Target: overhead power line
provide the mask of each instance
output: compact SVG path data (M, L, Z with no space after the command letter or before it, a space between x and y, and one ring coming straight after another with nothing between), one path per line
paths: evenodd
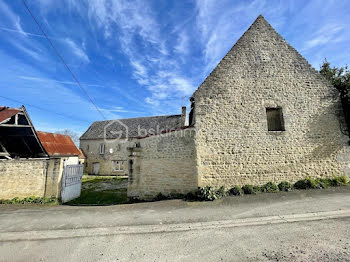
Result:
M94 102L88 93L83 87L78 79L69 67L63 58L47 35L30 9L25 1L26 0L22 0L22 2L28 12L37 25L39 29L43 35L47 40L60 60L64 65L65 67L69 72L77 84L84 93L89 100L91 102L102 117L104 119L106 119L104 115L97 105Z
M0 98L20 104L34 108L40 110L53 114L57 115L63 118L68 119L79 122L86 123L90 123L88 122L90 121L81 119L74 117L76 116L67 115L58 113L54 111L50 110L34 105L26 103L24 103L21 101L11 98L0 95Z

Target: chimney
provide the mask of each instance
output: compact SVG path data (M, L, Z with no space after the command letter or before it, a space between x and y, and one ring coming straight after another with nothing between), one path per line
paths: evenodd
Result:
M182 112L181 116L182 120L182 126L185 126L186 124L186 106L182 106Z

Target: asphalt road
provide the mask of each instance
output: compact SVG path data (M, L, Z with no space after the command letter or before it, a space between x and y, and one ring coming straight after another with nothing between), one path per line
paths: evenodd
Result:
M99 207L36 207L0 206L0 261L350 261L350 187L343 187L335 189L303 191L228 198L210 203L185 202L177 200L117 206Z

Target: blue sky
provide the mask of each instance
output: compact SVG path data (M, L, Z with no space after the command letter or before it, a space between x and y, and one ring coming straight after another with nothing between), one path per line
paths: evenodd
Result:
M321 0L317 1L269 0L244 1L228 0L169 0L165 1L77 0L26 0L29 6L46 32L70 67L107 119L170 114L180 114L182 105L189 105L188 98L255 19L259 14L263 14L270 24L317 69L326 57L333 65L342 66L350 62L350 8L349 1ZM42 35L20 0L0 0L0 104L15 107L25 105L37 130L52 132L65 129L70 129L82 134L93 121L103 119L79 88Z

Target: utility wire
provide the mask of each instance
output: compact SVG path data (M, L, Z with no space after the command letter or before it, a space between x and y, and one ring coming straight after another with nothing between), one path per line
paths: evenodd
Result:
M0 99L1 98L17 103L34 108L57 115L62 117L63 118L78 121L83 123L89 123L89 121L87 120L80 119L76 118L73 116L61 114L56 112L39 107L35 105L27 104L29 103L24 103L20 101L10 98L0 95Z
M87 91L83 88L78 79L66 63L65 61L56 48L53 43L46 34L45 32L34 15L31 11L27 4L26 4L25 0L22 0L22 2L30 15L33 19L37 25L41 32L47 40L55 52L58 57L64 65L71 75L77 84L80 88L85 94L88 98L90 102L91 102L102 117L104 120L106 119L104 115L89 95Z

